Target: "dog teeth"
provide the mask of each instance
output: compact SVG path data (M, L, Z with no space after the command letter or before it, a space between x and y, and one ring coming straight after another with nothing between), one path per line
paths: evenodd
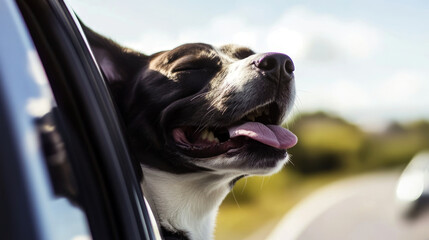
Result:
M206 141L212 142L219 143L219 139L215 137L213 132L208 130L209 129L204 129L201 134L200 137L203 140L208 140Z
M251 121L255 121L255 119L263 115L264 111L261 109L256 109L255 111L247 115L246 118L250 120Z
M207 136L207 140L210 141L214 141L214 133L210 131L209 131Z
M204 129L201 133L200 138L204 140L206 140L208 136L209 132L207 129Z
M213 142L219 143L219 139L215 137L213 132L210 131L207 138L208 141Z

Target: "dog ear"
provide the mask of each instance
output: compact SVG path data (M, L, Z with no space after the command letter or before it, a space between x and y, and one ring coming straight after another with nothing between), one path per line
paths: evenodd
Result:
M99 66L104 74L106 79L109 84L116 84L131 78L147 61L147 56L143 54L121 46L112 40L105 37L95 32L86 26L81 21L81 25L83 29L90 46Z

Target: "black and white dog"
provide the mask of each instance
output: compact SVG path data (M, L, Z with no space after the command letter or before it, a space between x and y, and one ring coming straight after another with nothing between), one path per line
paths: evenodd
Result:
M166 239L181 239L202 240L211 239L218 207L236 181L245 176L270 174L279 170L288 160L287 149L295 145L298 140L294 134L279 126L292 108L295 92L292 60L286 55L278 53L267 53L257 54L248 48L232 45L228 45L218 48L202 43L186 44L169 51L164 51L148 56L120 46L112 41L84 27L91 48L107 80L119 109L123 117L133 153L143 172L142 188L158 219Z

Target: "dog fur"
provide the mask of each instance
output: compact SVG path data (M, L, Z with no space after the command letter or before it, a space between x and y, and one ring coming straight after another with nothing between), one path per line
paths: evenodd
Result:
M295 95L293 62L286 55L275 53L267 53L257 54L247 48L234 45L228 45L217 48L210 45L200 43L186 44L169 51L146 55L121 46L85 27L83 27L94 55L106 79L112 94L125 123L127 136L137 165L142 167L135 170L143 172L142 189L151 206L160 225L165 239L180 239L203 240L212 238L216 215L220 204L236 181L245 176L270 174L278 171L289 159L285 147L273 147L242 136L232 139L225 133L232 125L240 123L247 117L248 121L260 121L270 126L281 124L293 105ZM270 112L269 116L260 117L261 111ZM197 144L188 139L196 137ZM213 136L220 142L215 144Z

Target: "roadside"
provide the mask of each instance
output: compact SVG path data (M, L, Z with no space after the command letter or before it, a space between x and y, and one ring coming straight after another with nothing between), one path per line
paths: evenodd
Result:
M409 221L403 218L402 212L395 197L395 190L400 171L367 174L339 181L322 188L301 202L286 214L266 240L317 240L322 240L326 239L333 240L339 239L344 240L364 239L369 240L373 239L408 240L427 240L429 235L428 225L429 221L429 212L423 215L415 221Z
M309 196L316 190L331 183L350 175L351 173L346 172L326 173L308 176L299 174L290 169L286 169L281 172L269 177L253 177L241 180L237 183L232 192L221 206L217 220L215 239L224 240L230 240L247 239L256 240L264 239L269 234L288 211L301 201Z

